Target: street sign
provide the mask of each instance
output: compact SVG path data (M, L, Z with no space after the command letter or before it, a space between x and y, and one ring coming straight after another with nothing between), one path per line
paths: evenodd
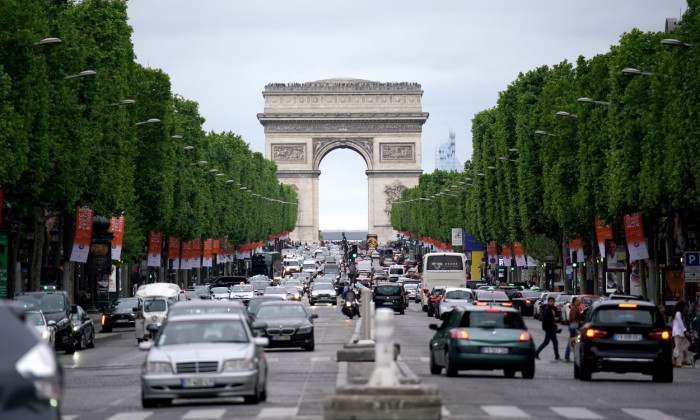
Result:
M458 246L463 246L463 230L460 228L453 228L451 229L452 235L452 245L453 247Z
M495 257L490 257L489 261L491 264L495 264L497 262Z
M685 282L692 283L700 283L700 252L695 251L693 252L685 252L684 259L684 274Z
M371 249L376 249L378 245L378 238L376 234L368 234L366 238L367 247Z
M571 266L572 265L572 261L570 257L567 257L565 261L565 263L567 266Z

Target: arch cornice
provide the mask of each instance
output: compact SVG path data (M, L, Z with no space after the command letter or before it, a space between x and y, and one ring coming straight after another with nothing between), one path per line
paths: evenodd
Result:
M374 154L374 139L371 137L314 137L312 140L313 155L312 162L312 170L317 171L319 170L321 162L326 155L333 150L340 148L346 148L354 151L361 155L367 164L368 170L372 170L374 166L373 158Z

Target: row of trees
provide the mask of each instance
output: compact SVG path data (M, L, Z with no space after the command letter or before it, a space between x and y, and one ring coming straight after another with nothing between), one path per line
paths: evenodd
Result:
M619 44L611 47L610 51L587 60L580 56L575 66L566 61L551 67L543 66L521 75L500 94L496 107L477 113L472 120L473 159L466 163L464 174L435 172L421 177L419 186L403 192L399 205L392 207L392 226L447 242L451 227L464 226L476 239L506 244L520 242L528 246L527 252L537 258L563 254L562 239L582 237L595 252L595 218L612 223L616 236L623 233L622 222L624 214L639 212L643 214L651 251L651 261L671 263L670 240L675 220L681 225L684 233L695 229L700 217L700 84L696 76L700 63L700 52L694 44L700 40L700 20L697 0L688 0L689 6L678 28L669 34L642 32L636 29L622 35ZM670 43L662 39L677 38L682 43Z
M169 78L163 71L136 64L125 2L50 0L3 0L0 5L0 186L4 193L4 201L12 205L11 215L7 207L3 219L9 218L15 231L15 246L24 234L32 232L31 271L33 287L38 287L44 239L44 221L51 216L58 216L64 248L69 253L76 206L90 206L98 215L127 214L122 258L131 261L143 255L149 229L187 240L199 237L228 237L231 244L263 240L269 235L293 230L296 222L296 192L278 182L274 163L253 152L240 136L230 133L204 133L197 103L173 94ZM76 77L84 70L93 70L95 74ZM39 41L50 37L59 38L61 42Z

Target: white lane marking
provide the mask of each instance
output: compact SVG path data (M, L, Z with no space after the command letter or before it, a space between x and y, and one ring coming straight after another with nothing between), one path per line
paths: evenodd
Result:
M655 409L642 409L624 408L621 410L629 415L643 420L680 420L679 418L667 415L660 411Z
M310 360L312 362L330 362L331 360L331 358L326 356L324 357L311 357Z
M551 410L560 415L566 418L571 419L602 419L605 418L591 411L586 408L580 407L550 407Z
M450 417L451 415L450 411L444 406L442 406L441 411L441 417Z
M480 408L488 414L493 417L521 418L529 418L530 416L519 408L515 406L481 406Z
M420 361L424 363L429 363L430 359L429 357L420 357Z
M263 408L260 412L257 417L262 418L284 418L295 417L298 411L298 407L282 407L280 408Z
M194 409L188 411L181 419L218 419L222 418L226 411L226 409Z
M153 412L148 411L146 412L128 412L118 413L104 420L144 420L153 415Z
M79 415L62 415L61 418L61 420L73 420L79 417Z
M348 362L343 361L338 363L338 373L336 381L336 390L347 385L347 366Z

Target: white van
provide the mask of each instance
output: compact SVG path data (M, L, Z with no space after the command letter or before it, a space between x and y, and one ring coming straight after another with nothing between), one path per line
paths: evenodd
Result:
M428 304L429 294L435 286L464 288L466 283L466 267L464 255L460 253L428 253L423 256L422 266L421 303L424 311L428 311Z
M396 281L401 277L405 275L405 267L402 265L390 265L388 274L389 276L390 281L396 282L394 281Z
M178 285L170 283L151 283L139 287L135 295L140 300L136 309L135 330L135 335L138 343L148 339L153 336L152 331L148 329L150 325L160 328L167 313L171 300L177 297L181 290Z

